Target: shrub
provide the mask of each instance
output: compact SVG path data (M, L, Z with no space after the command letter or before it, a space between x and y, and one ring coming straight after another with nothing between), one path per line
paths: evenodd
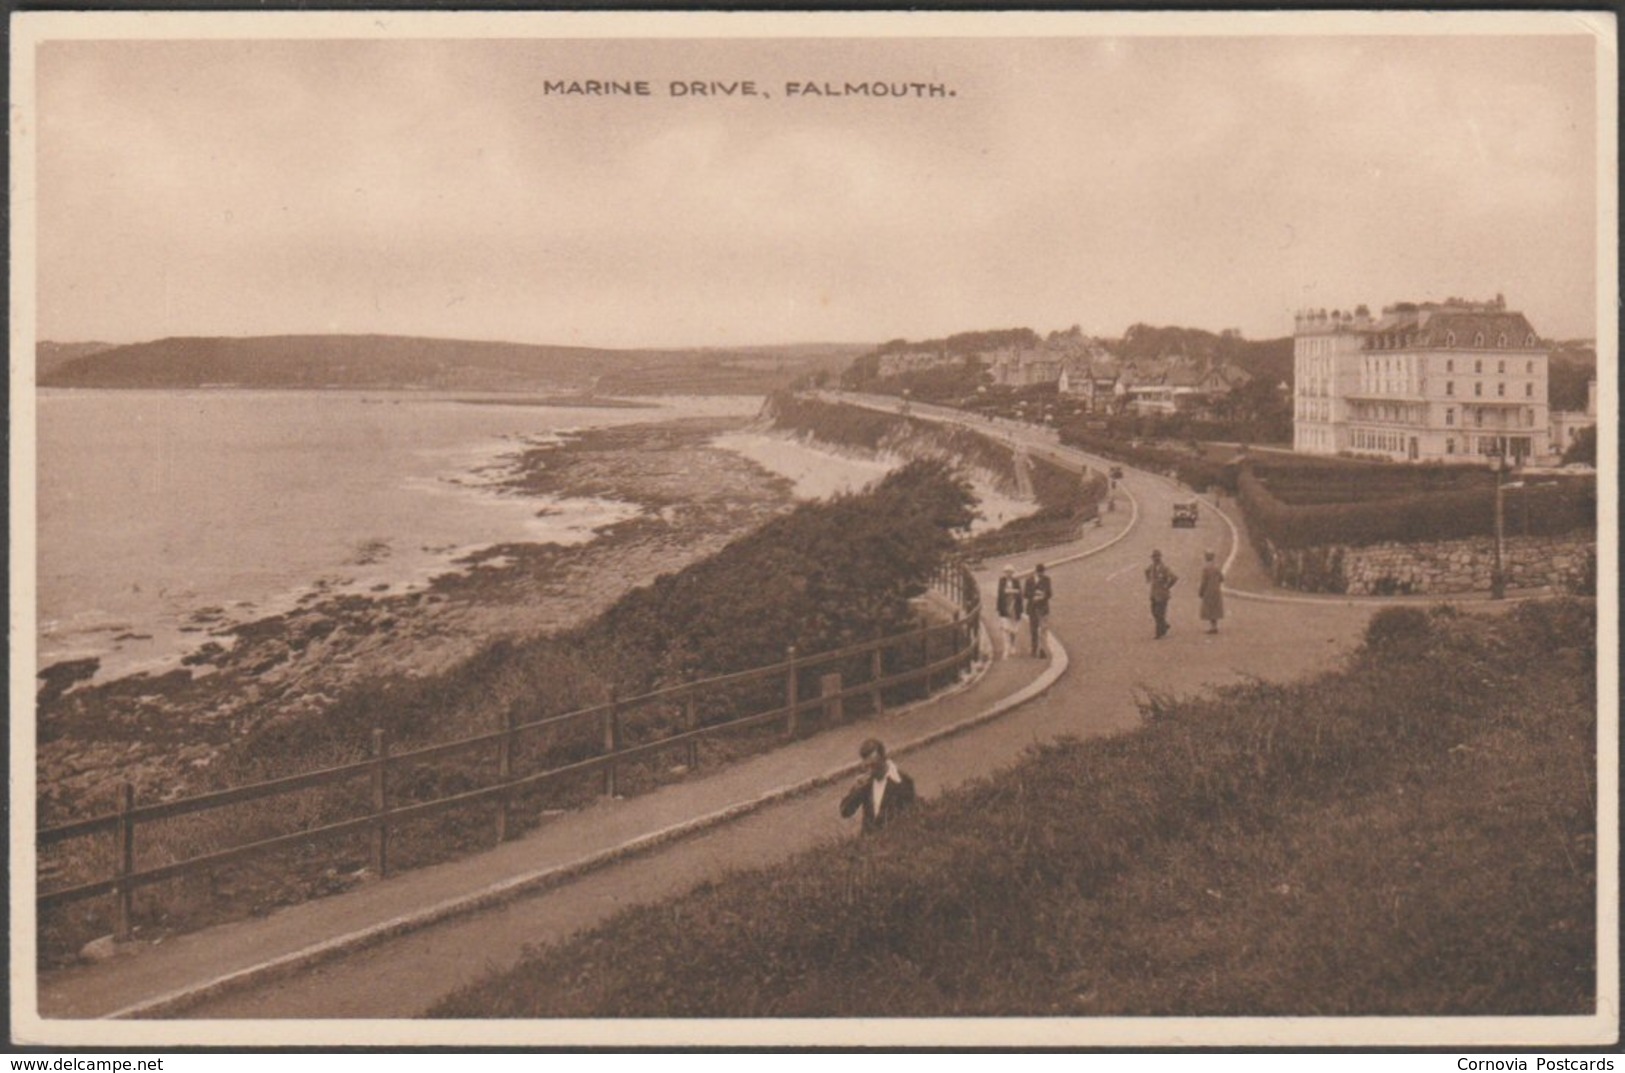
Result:
M1364 643L1368 649L1391 652L1401 657L1421 650L1430 633L1429 615L1422 607L1382 607L1372 617L1365 632Z
M1110 459L1171 476L1198 492L1204 492L1213 487L1220 487L1233 494L1237 491L1238 467L1233 463L1219 463L1189 451L1147 445L1135 446L1124 440L1090 430L1080 423L1072 423L1061 427L1060 442Z

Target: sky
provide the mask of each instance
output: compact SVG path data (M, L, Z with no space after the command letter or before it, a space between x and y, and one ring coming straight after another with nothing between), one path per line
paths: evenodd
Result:
M1542 36L1469 33L1340 34L1221 36L1092 32L1087 20L1065 37L446 38L43 40L35 50L36 338L132 342L169 336L371 332L615 347L882 341L1015 326L1117 335L1135 322L1240 330L1252 339L1290 335L1294 310L1502 295L1548 338L1597 336L1599 203L1596 39L1558 18ZM916 83L943 87L940 97L789 95L785 83ZM645 80L649 97L550 93L548 83ZM756 97L672 96L670 82L750 80Z

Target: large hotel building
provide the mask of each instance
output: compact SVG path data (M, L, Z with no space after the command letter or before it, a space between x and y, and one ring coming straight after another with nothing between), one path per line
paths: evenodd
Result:
M1297 314L1294 337L1294 450L1305 453L1349 455L1411 461L1483 461L1487 455L1523 459L1549 454L1548 353L1523 314L1508 310L1499 295L1493 302L1398 303L1374 319L1363 305L1351 313L1322 310Z

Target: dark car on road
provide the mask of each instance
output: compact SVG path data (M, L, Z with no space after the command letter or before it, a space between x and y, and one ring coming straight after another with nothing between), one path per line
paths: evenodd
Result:
M1177 528L1182 527L1195 528L1198 522L1199 510L1197 501L1175 503L1173 507L1172 526Z

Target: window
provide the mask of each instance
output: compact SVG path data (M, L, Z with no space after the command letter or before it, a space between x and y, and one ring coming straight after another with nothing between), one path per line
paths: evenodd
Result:
M1447 426L1455 425L1455 407L1447 407L1445 413L1445 422Z
M1455 344L1455 334L1452 332L1447 332L1445 336L1445 345L1452 348Z
M1484 336L1482 332L1475 333L1474 342L1474 347L1481 347L1484 342Z
M1445 388L1445 392L1447 396L1454 396L1454 385L1453 381L1446 381Z
M1483 410L1474 410L1474 421L1475 427L1483 427Z
M1482 396L1482 392L1483 386L1482 382L1474 382L1474 392L1475 396Z
M1505 389L1507 385L1503 382L1497 384L1497 393L1498 397L1505 397L1506 393Z
M1506 370L1506 364L1504 360L1500 360L1497 364L1497 372L1500 374L1504 374Z
M1452 455L1455 453L1456 442L1454 438L1452 437L1446 439L1446 455Z
M1526 397L1533 397L1533 390L1534 386L1533 383L1526 383L1525 388L1525 393Z
M1508 339L1505 333L1499 334L1497 346L1501 349L1505 349L1508 343Z
M1536 337L1532 334L1527 335L1525 341L1525 346L1529 348L1534 348L1537 344Z
M1482 360L1475 360L1474 367L1474 372L1480 374L1483 372L1483 364Z
M1447 359L1446 366L1446 372L1450 373L1454 373L1454 363L1453 359Z

